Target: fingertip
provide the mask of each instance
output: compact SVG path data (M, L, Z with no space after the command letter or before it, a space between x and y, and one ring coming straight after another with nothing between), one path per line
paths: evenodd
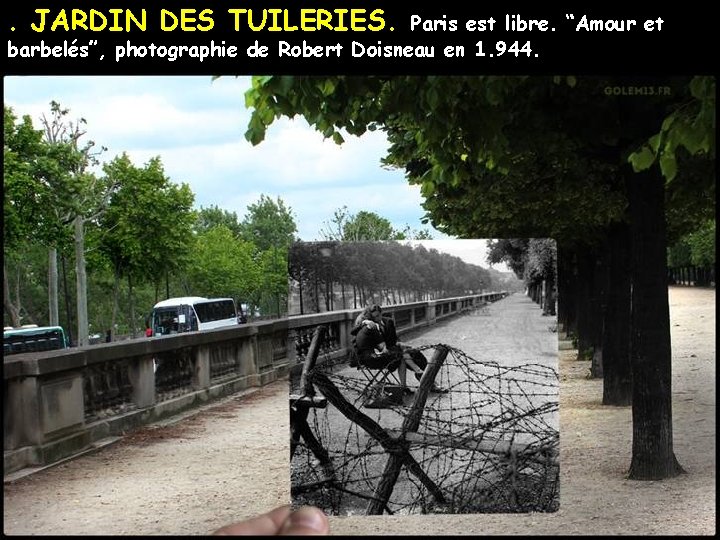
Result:
M329 534L329 523L326 515L319 509L315 507L306 506L297 509L286 519L280 531L279 535L325 535Z

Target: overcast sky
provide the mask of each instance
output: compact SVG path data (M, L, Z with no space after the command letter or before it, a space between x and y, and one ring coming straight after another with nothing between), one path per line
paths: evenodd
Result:
M264 142L255 147L244 139L250 113L244 106L244 93L249 86L249 77L222 77L213 81L210 76L4 76L4 102L19 116L29 114L38 128L41 113L49 113L51 99L70 109L69 119L85 118L88 138L109 149L101 158L106 162L125 151L138 167L159 155L166 173L174 183L187 182L195 194L195 208L215 205L244 217L248 205L258 200L261 194L281 198L292 210L301 240L322 240L320 232L332 218L335 210L346 206L352 215L361 210L372 211L390 220L395 228L428 229L436 240L449 238L420 221L424 214L419 187L409 185L401 170L388 170L379 164L388 147L382 132L370 132L360 138L348 136L344 145L338 146L308 126L304 119L278 119L269 129ZM457 249L469 252L460 242ZM473 263L488 266L484 259Z
M443 238L445 239L423 240L416 240L408 242L412 245L422 244L426 248L431 249L431 248L443 253L447 253L458 257L468 263L480 266L486 268L491 267L499 271L506 272L511 271L504 263L491 265L487 261L487 239L457 239Z

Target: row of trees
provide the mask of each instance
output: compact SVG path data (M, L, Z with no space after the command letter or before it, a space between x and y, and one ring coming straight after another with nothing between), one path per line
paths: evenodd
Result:
M504 262L510 267L518 278L524 281L528 295L537 303L541 305L544 315L556 315L557 261L557 246L555 241L551 239L501 239L488 242L488 261L492 264Z
M415 230L406 224L403 229L396 229L389 220L369 211L360 211L355 214L349 212L347 206L335 210L333 217L323 228L320 233L325 240L346 241L382 241L415 239L416 240L431 240L432 236L427 229Z
M42 128L36 129L28 115L18 119L10 108L4 108L4 320L6 327L32 323L62 325L77 344L87 344L94 332L137 336L152 305L162 298L191 294L213 297L232 297L240 304L247 304L249 313L279 316L287 311L288 279L288 248L296 238L297 229L293 212L280 197L274 199L264 195L248 206L244 217L215 206L194 209L194 194L187 183L174 183L166 174L158 156L139 167L124 153L99 165L104 148L97 148L93 141L85 141L85 120L69 120L69 111L52 101L48 117L42 116ZM431 237L426 231L396 230L387 219L367 210L352 214L345 207L338 209L319 235L340 240L382 240Z
M605 404L633 404L633 434L630 479L661 479L683 472L673 452L671 401L671 359L667 277L667 247L685 234L699 230L708 219L714 219L715 183L715 79L711 77L581 77L437 76L307 77L255 77L244 98L254 110L245 138L259 144L275 117L301 115L327 137L342 143L343 134L362 135L366 130L384 129L390 145L384 164L403 168L409 182L420 186L428 219L436 229L461 238L554 238L557 242L559 321L577 337L581 350L601 351ZM663 92L606 95L606 87L663 88Z
M668 251L668 266L672 268L677 267L689 266L708 267L715 264L715 250L716 226L715 219L708 219L695 230L682 236Z
M460 258L418 245L414 247L396 242L347 242L327 241L323 242L297 242L291 246L289 260L289 275L293 288L297 290L297 308L291 310L297 313L317 312L338 309L358 308L373 303L386 305L466 295L502 289L497 274L478 266L467 263Z
M296 227L292 212L281 199L264 196L249 206L243 218L214 206L194 210L194 194L186 183L175 184L165 173L160 159L155 157L142 166L135 165L125 153L99 165L100 151L92 141L84 142L84 120L68 121L69 111L52 101L49 118L42 118L43 129L36 129L28 115L19 120L10 108L4 107L4 302L6 327L32 323L64 326L78 344L88 344L91 331L129 334L136 335L153 303L169 296L192 295L231 297L267 313L279 314L286 310L287 284L287 249L295 237Z

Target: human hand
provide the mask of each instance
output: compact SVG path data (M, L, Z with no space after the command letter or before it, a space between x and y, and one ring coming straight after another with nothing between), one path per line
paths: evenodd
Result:
M288 505L275 509L265 514L223 527L214 532L213 535L329 535L329 526L327 516L318 508L309 506L301 507L294 510Z
M367 327L367 328L372 329L379 330L379 326L378 323L368 319L365 320L361 323Z

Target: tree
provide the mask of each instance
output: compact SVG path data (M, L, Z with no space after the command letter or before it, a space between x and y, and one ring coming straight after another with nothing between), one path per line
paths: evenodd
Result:
M346 205L336 210L330 222L325 222L325 227L320 231L320 235L326 240L349 241L374 241L410 239L427 240L432 239L430 232L425 229L413 230L408 224L401 230L395 229L390 221L374 212L362 210L355 214L349 212Z
M57 247L66 247L69 236L75 239L75 264L78 325L78 342L86 345L88 333L84 236L85 223L97 219L114 188L87 171L91 166L97 164L97 156L104 150L95 151L93 141L79 142L85 134L83 126L86 120L69 121L65 118L69 112L53 100L50 105L50 117L42 116L42 140L38 140L38 132L33 129L31 121L27 117L14 133L11 127L14 122L12 115L5 114L5 131L11 136L7 154L10 169L7 181L13 201L9 219L10 235L17 235L19 229L15 218L22 215L26 224L25 234L31 231L34 237L49 247L48 271L49 324L58 324L58 294ZM20 170L25 172L24 180L21 180ZM17 159L22 155L21 164Z
M673 452L670 378L670 358L665 259L664 193L659 169L633 175L629 163L638 171L644 163L628 158L693 91L690 78L647 80L644 84L670 85L670 93L631 103L620 96L600 98L602 87L637 84L632 78L577 78L480 77L253 77L253 86L246 94L246 103L254 109L246 136L254 144L262 140L268 125L278 116L301 114L324 135L342 143L341 127L354 136L379 127L386 131L391 145L385 163L404 167L409 181L420 184L429 218L437 229L473 236L494 217L507 212L518 215L520 226L528 227L527 215L537 217L543 208L541 197L534 213L527 213L537 178L557 187L556 201L580 192L578 199L600 200L601 205L586 204L587 218L604 227L621 220L628 224L633 244L631 362L633 373L633 457L629 476L640 479L663 478L682 472ZM482 199L457 197L457 190L470 189L480 177L494 178L507 178L504 203L484 214L474 208ZM537 219L543 234L533 231L533 236L547 236L548 220ZM571 231L577 221L552 219ZM519 162L521 172L535 171L531 177L513 172ZM588 245L597 245L602 233L582 228L598 237ZM496 230L486 236L507 236L507 231ZM553 208L545 206L550 217Z
M77 341L80 346L89 345L89 324L87 312L87 280L85 264L85 224L95 220L102 214L116 186L88 172L89 168L98 164L97 156L106 149L95 150L95 141L89 140L81 145L81 140L86 134L84 126L86 122L83 117L75 121L66 119L70 109L62 108L59 103L52 101L49 119L44 113L41 118L46 141L54 153L54 160L47 169L47 173L44 179L52 189L54 197L52 206L56 211L58 220L64 225L72 227L74 243L77 307ZM54 246L50 248L49 263L50 322L57 321L57 257Z
M373 212L361 210L356 214L351 214L346 205L335 211L333 218L320 233L326 240L349 241L365 241L396 240L400 236L398 232L394 230L390 221Z
M194 294L211 297L248 298L260 288L261 271L253 258L255 246L243 240L236 238L229 228L222 224L217 225L198 235L192 259L188 269L188 280L190 288Z
M288 250L283 247L272 247L261 253L259 262L260 274L262 276L260 281L262 293L266 298L261 300L261 304L264 304L265 311L270 312L269 308L272 302L272 307L278 318L281 317L287 306L288 282Z
M345 290L353 290L353 307L357 308L371 303L394 304L437 298L477 294L493 284L488 271L478 266L466 263L460 258L418 245L405 244L397 241L369 242L351 242L326 241L322 242L295 242L291 248L288 268L290 277L300 285L301 313L308 311L305 307L322 312L320 296L324 296L326 310L339 309L333 284L340 284L342 309L346 309ZM309 289L314 302L309 306L303 299L303 292Z
M715 263L715 219L704 222L694 231L685 235L668 250L668 262L669 266L709 266Z
M221 209L216 205L212 205L206 208L201 207L198 213L195 228L196 232L201 233L206 232L210 229L218 225L225 225L237 238L242 235L243 230L240 224L236 213Z
M632 153L628 158L635 171L644 171L657 164L664 177L671 183L679 172L679 156L683 150L691 155L703 155L714 158L715 154L716 86L715 78L711 76L695 76L686 84L689 91L689 98L678 101L664 118L659 130L651 136Z
M159 157L153 158L141 168L134 165L126 154L122 154L104 165L103 169L108 182L118 186L109 203L107 210L98 223L99 248L110 262L114 275L112 328L115 329L115 317L118 305L119 279L127 279L129 300L128 325L133 336L137 333L133 290L135 282L165 283L167 288L168 274L184 266L194 239L191 230L195 217L192 207L194 196L186 184L174 185L165 174Z
M555 298L554 291L556 284L557 249L554 241L550 239L503 239L499 240L488 241L488 261L492 264L504 262L514 271L517 277L523 279L526 283L528 295L537 303L542 303L543 315L555 315Z
M285 205L284 201L279 196L275 200L261 193L260 200L247 206L247 213L240 225L241 235L243 239L254 244L260 252L275 247L288 249L293 241L297 229L291 209Z
M48 194L34 166L46 150L42 140L42 131L35 129L29 116L25 116L19 124L11 108L4 107L4 155L3 164L4 218L3 229L5 257L3 263L4 291L4 308L13 326L18 326L22 323L23 311L20 298L20 274L16 272L16 278L11 287L11 282L8 270L8 261L33 233L44 230L43 225L46 221L47 204L43 204Z
M696 231L690 234L688 240L690 248L691 261L693 265L702 266L709 266L715 263L715 251L716 225L715 220L708 220Z
M263 193L257 202L248 205L247 212L240 225L240 238L254 246L253 261L263 274L257 288L249 298L254 306L260 305L263 312L276 312L279 317L282 310L281 305L286 303L288 267L288 252L294 240L297 229L292 211L279 196L274 200Z

